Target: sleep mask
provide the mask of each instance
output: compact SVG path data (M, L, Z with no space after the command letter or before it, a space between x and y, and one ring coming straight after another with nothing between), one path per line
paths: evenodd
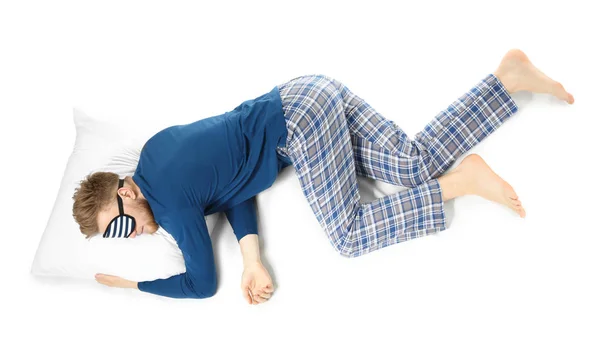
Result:
M128 238L133 232L136 226L136 222L134 217L123 213L123 202L121 197L117 193L117 197L119 210L119 215L112 219L108 225L103 235L104 238ZM124 183L124 179L119 179L118 189L122 188Z

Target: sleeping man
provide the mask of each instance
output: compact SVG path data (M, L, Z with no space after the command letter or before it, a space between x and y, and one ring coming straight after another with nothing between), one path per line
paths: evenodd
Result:
M100 233L105 237L133 238L142 233L152 234L161 226L174 237L184 257L186 272L164 279L135 282L116 276L96 274L97 282L113 287L136 288L145 292L176 298L204 298L213 296L218 288L211 240L204 216L224 211L238 241L243 257L242 293L249 305L268 301L274 290L272 279L260 260L255 204L255 196L272 185L280 171L289 165L293 166L306 199L333 248L345 257L356 257L401 242L445 230L447 225L444 202L463 195L476 195L508 207L520 218L525 218L525 210L514 188L493 171L478 154L467 155L455 169L447 171L456 160L495 131L519 109L510 95L519 91L548 93L572 105L574 98L563 87L536 68L522 51L514 49L507 52L494 72L487 75L439 114L411 139L395 122L387 119L342 83L325 75L304 75L273 87L271 91L242 103L231 111L187 124L171 126L160 131L145 142L134 176L121 178L115 173L97 172L82 180L74 195L73 216L87 238ZM408 188L368 203L361 203L356 178L357 174Z
M260 260L255 202L256 194L272 185L278 172L290 163L280 159L275 150L276 146L284 146L287 132L278 90L275 86L271 91L257 98L242 103L232 111L184 125L171 126L157 133L144 144L136 170L131 177L120 178L116 173L97 172L88 176L75 191L73 213L82 233L89 237L101 232L104 237L122 237L133 238L142 233L151 234L157 231L159 225L172 235L183 254L186 272L169 278L143 282L133 282L115 276L96 274L97 281L110 286L136 288L142 291L175 298L206 298L214 295L218 287L212 247L204 216L224 211L240 244L244 266L242 289L248 303L257 304L266 301L273 291L272 279Z

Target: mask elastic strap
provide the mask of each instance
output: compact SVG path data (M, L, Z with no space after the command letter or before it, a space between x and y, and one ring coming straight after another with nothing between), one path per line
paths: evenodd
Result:
M121 198L119 194L117 192L118 205L119 209L119 213L120 215L124 215L123 203ZM119 182L118 189L122 188L124 183L124 179L119 179Z

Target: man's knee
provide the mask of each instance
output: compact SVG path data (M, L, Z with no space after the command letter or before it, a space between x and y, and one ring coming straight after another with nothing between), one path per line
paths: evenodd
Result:
M356 246L354 242L347 239L343 239L333 244L334 249L342 256L348 258L352 258L357 256L355 246Z

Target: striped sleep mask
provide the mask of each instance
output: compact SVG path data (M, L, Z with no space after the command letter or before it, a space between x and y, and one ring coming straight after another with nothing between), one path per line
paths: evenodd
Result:
M122 198L117 194L118 205L119 209L119 215L112 219L108 225L103 235L104 238L128 238L133 232L135 230L136 222L134 217L129 215L124 214ZM122 187L124 183L124 179L119 179L119 184L118 189Z

